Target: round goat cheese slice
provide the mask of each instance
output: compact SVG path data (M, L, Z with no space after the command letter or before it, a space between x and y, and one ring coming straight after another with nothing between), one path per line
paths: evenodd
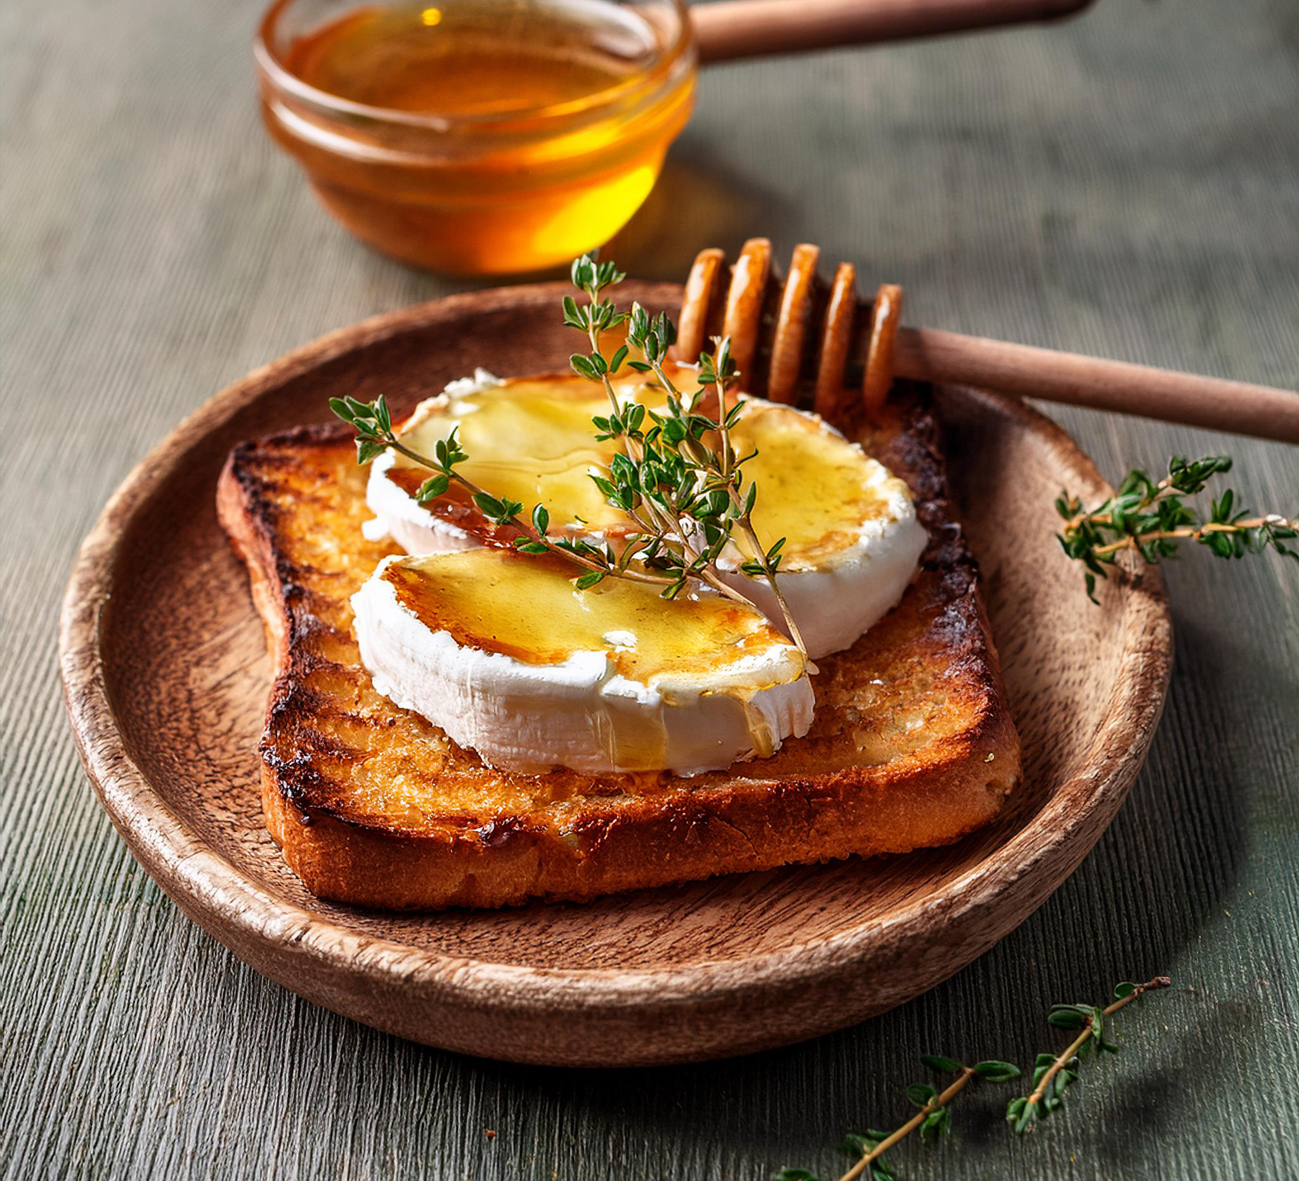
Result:
M734 433L737 454L758 453L742 470L760 491L752 516L757 538L765 547L784 537L776 581L813 659L848 648L901 600L929 540L905 483L816 415L757 399L749 399ZM756 553L738 530L719 562L723 577L780 625L780 608L768 579L747 577L739 567Z
M914 574L927 539L906 484L816 415L747 396L731 440L738 456L753 455L742 468L746 480L759 486L752 524L764 548L784 537L778 583L812 659L849 647L898 602ZM589 477L606 472L616 444L595 441L592 417L609 411L602 387L572 375L498 381L482 371L422 404L400 428L403 443L426 456L455 429L469 458L457 469L475 484L525 505L546 504L554 530L616 544L635 527L619 510L607 504ZM457 488L430 504L420 505L414 495L429 472L419 465L390 451L373 463L366 496L378 531L387 533L410 554L438 552L493 542L495 529ZM726 580L782 627L780 607L766 579L749 578L740 567L753 554L739 532L720 562ZM635 375L614 379L618 399L662 408L664 393ZM694 371L679 366L672 375L681 389L694 389Z
M476 547L413 557L389 556L351 600L361 656L377 690L398 705L419 713L495 768L535 775L560 765L588 774L665 770L689 776L773 753L786 737L805 735L813 717L813 693L802 654L755 609L717 594L663 601L654 585L612 578L589 590L576 590L570 567L548 557L530 558L498 548Z

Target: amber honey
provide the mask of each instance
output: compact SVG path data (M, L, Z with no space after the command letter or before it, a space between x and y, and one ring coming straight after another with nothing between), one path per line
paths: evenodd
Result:
M592 416L608 412L603 388L578 377L519 379L457 398L452 407L424 410L403 427L403 440L418 453L429 455L454 426L469 458L458 470L472 481L527 506L544 502L557 522L583 521L588 529L615 541L633 528L627 518L606 503L588 473L608 468L617 446L592 439ZM753 401L733 429L732 442L739 455L754 453L744 472L761 490L752 519L761 538L786 538L783 568L790 571L810 568L856 543L862 522L887 514L890 479L880 481L857 449L813 419L787 408ZM661 409L664 393L625 368L615 381L620 397ZM399 457L388 477L412 496L429 474L425 468ZM433 510L445 515L458 511L454 501L440 501ZM680 372L675 379L687 389L695 374ZM734 539L745 557L752 556L743 535ZM456 522L474 532L472 519Z
M614 578L591 590L579 591L573 586L574 567L550 557L524 559L499 549L475 548L404 559L385 568L382 576L393 586L399 600L432 631L446 631L460 644L537 665L562 664L578 652L605 652L620 674L647 685L661 678L690 678L724 671L754 655L788 643L755 608L719 596L681 597L669 606L661 599L656 586ZM792 658L787 675L792 681L802 674L802 662Z
M608 240L640 206L656 181L667 147L687 120L693 100L694 62L683 12L676 0L623 5L606 0L447 0L435 7L415 5L357 7L317 0L284 0L269 13L258 48L264 117L273 136L300 161L324 203L352 232L387 253L427 268L456 273L522 272L553 265Z

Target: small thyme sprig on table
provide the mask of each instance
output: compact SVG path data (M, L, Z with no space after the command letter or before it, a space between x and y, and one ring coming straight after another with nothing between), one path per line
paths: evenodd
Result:
M1047 1020L1058 1027L1083 1031L1060 1055L1039 1054L1035 1064L1032 1093L1009 1102L1006 1119L1020 1135L1061 1106L1064 1089L1077 1078L1078 1062L1094 1044L1096 1053L1116 1053L1119 1048L1105 1037L1105 1019L1148 992L1168 988L1172 981L1162 975L1140 985L1125 981L1114 988L1116 1000L1107 1007L1073 1004L1052 1005ZM840 1149L859 1160L838 1181L855 1181L863 1176L873 1181L896 1181L896 1176L882 1155L918 1129L923 1140L948 1135L951 1127L950 1104L974 1078L1000 1083L1021 1076L1019 1068L1005 1061L987 1060L969 1066L956 1059L926 1054L920 1059L928 1068L957 1077L941 1092L929 1084L914 1084L906 1088L907 1097L920 1111L890 1134L874 1130L847 1136ZM819 1181L813 1173L803 1168L785 1168L774 1175L773 1181Z
M1082 1004L1058 1004L1051 1007L1046 1020L1060 1028L1081 1030L1077 1038L1059 1055L1044 1053L1037 1056L1033 1077L1034 1086L1029 1095L1012 1100L1007 1108L1006 1118L1017 1135L1032 1130L1035 1122L1041 1122L1062 1105L1064 1092L1078 1077L1078 1064L1092 1049L1097 1057L1106 1052L1117 1054L1119 1047L1105 1038L1105 1019L1148 992L1170 987L1171 979L1161 976L1139 985L1129 982L1120 983L1114 990L1116 1000L1105 1008Z
M1140 469L1131 470L1115 495L1092 510L1085 510L1079 499L1065 492L1056 502L1056 510L1066 523L1059 539L1066 555L1085 564L1085 589L1094 603L1096 578L1108 578L1107 568L1114 565L1118 553L1128 550L1138 553L1147 564L1175 554L1180 541L1189 540L1206 546L1215 556L1235 558L1273 548L1282 555L1299 559L1299 552L1284 545L1299 535L1299 521L1275 514L1251 516L1248 511L1236 511L1236 496L1230 489L1213 500L1207 520L1182 498L1201 492L1213 476L1231 470L1232 459L1220 455L1189 461L1175 456L1170 462L1167 476L1157 481Z
M842 1152L859 1159L838 1181L854 1181L864 1175L876 1181L896 1181L895 1175L883 1157L884 1153L916 1131L926 1140L949 1135L951 1128L950 1102L975 1078L995 1082L1005 1081L1020 1076L1019 1068L1010 1063L997 1060L981 1061L972 1066L944 1056L923 1055L920 1062L936 1071L957 1076L941 1093L930 1084L912 1084L905 1089L908 1100L919 1109L917 1113L891 1133L869 1130L864 1134L850 1133L841 1144ZM774 1181L818 1181L817 1177L803 1168L786 1168L775 1174Z

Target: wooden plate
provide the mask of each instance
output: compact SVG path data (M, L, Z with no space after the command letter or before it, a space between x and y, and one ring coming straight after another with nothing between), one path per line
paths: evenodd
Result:
M62 615L61 667L76 742L102 802L137 859L186 913L258 970L313 1001L368 1024L437 1046L522 1062L592 1065L665 1063L712 1058L788 1043L858 1022L923 992L967 964L1025 919L1074 869L1116 813L1137 772L1162 708L1171 659L1171 625L1162 585L1152 572L1105 585L1099 609L1085 601L1078 569L1064 560L1053 538L1053 499L1063 485L1091 498L1107 492L1093 465L1058 427L1012 399L970 390L940 390L957 505L983 569L983 588L1025 752L1026 782L998 824L954 846L910 855L724 878L578 904L535 904L516 910L393 916L320 903L289 872L261 823L256 750L271 671L244 572L218 529L212 496L228 449L242 438L328 417L327 396L384 394L401 409L486 359L502 374L561 368L572 345L556 314L562 287L545 285L458 296L372 320L332 334L246 377L195 412L125 480L81 549ZM630 283L624 293L654 308L679 306L677 286Z

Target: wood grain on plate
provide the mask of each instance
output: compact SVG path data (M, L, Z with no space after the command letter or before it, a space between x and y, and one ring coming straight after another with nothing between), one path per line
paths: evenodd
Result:
M534 286L448 298L343 329L250 375L196 411L127 479L84 544L65 601L61 640L65 694L81 756L110 815L139 860L185 911L250 964L311 1000L372 1025L430 1044L517 1061L603 1066L703 1059L783 1044L850 1024L909 999L967 964L1030 914L1073 870L1117 811L1139 767L1162 707L1172 651L1168 609L1158 576L1129 574L1102 589L1103 610L1086 603L1078 571L1058 555L1050 505L1062 484L1089 498L1106 490L1093 466L1058 428L1014 400L972 390L940 390L957 508L983 567L983 589L1025 753L1025 783L997 824L952 847L897 857L732 877L573 905L544 903L508 911L391 916L332 906L311 897L284 864L261 821L256 750L269 674L261 627L248 596L246 576L218 530L213 502L214 481L231 446L243 438L326 417L329 395L386 396L399 411L490 355L507 375L561 366L570 344L555 315L560 287ZM676 308L679 287L630 283L625 294L650 306Z

